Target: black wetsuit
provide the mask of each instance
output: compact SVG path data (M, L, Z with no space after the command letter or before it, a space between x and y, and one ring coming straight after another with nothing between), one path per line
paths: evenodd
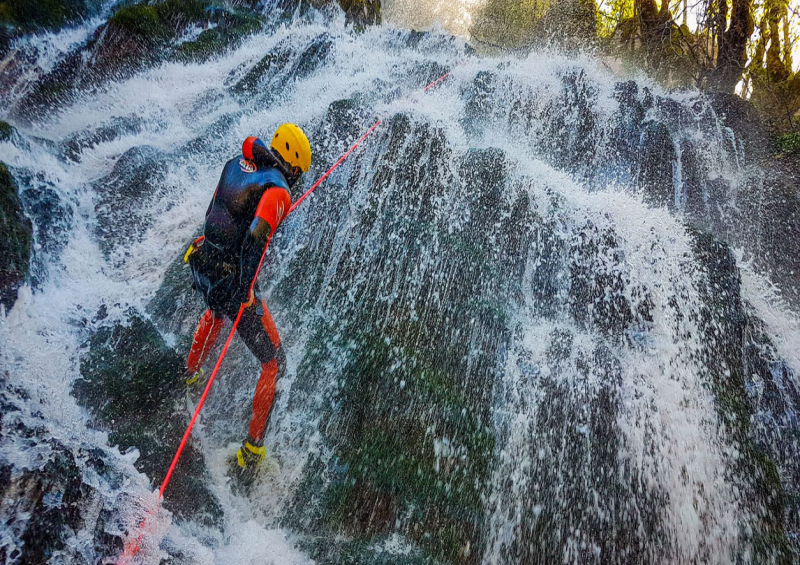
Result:
M195 288L202 293L210 310L218 317L223 315L234 321L238 313L240 305L248 300L248 291L255 275L268 237L282 218L285 199L279 202L281 213L274 226L256 215L260 204L266 200L265 193L272 188L282 189L289 193L289 185L285 177L277 167L251 161L241 156L227 162L224 168L212 200L207 211L204 232L205 238L198 250L190 256ZM253 306L245 309L238 330L248 347L263 364L275 357L277 344L273 344L263 324L265 306L259 296ZM259 290L256 284L253 291Z

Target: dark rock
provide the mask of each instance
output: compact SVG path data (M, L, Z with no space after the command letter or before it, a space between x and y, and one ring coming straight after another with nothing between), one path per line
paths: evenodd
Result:
M10 141L15 133L15 129L11 125L4 121L0 121L0 142L5 142Z
M635 167L634 177L636 185L643 193L645 200L656 206L667 206L674 211L675 205L674 169L677 157L675 147L667 126L661 122L651 122L643 127L639 151L639 159Z
M150 146L140 146L131 148L123 154L115 164L111 173L93 185L98 198L95 207L98 222L96 232L102 250L108 254L120 243L140 238L150 221L146 211L150 200L162 196L166 189L163 185L164 176L169 158L158 150Z
M333 46L333 41L328 33L324 33L313 40L309 46L301 53L289 73L290 76L297 78L303 78L311 75L327 61Z
M369 113L368 108L355 99L346 99L332 102L329 106L324 118L313 134L315 157L319 162L332 162L352 145L352 140L357 139L374 123L373 116Z
M16 301L19 287L23 285L29 273L31 253L32 231L32 225L29 219L25 216L20 198L17 191L17 184L4 164L0 162L0 305L10 309Z
M264 24L263 17L238 10L229 10L212 5L208 8L210 20L217 24L214 28L204 30L194 41L182 43L178 46L173 56L176 60L199 62L205 61L212 57L236 46L246 37L261 30Z
M474 133L479 131L481 121L487 119L492 113L494 94L497 84L497 75L488 71L480 71L466 93L466 101L464 113L461 124L467 132Z
M754 408L748 394L748 380L753 381L758 362L753 359L754 350L752 345L747 345L746 335L751 334L741 297L740 278L735 256L726 245L705 234L695 234L695 252L707 271L706 287L701 289L704 307L701 313L701 327L705 349L703 361L717 400L716 406L723 427L729 435L729 441L739 449L740 456L731 463L734 478L748 494L746 505L756 518L750 540L757 562L792 563L792 553L784 524L786 499L785 492L775 461L770 453L774 448L765 449L754 441ZM775 383L771 376L764 382ZM798 397L794 390L794 397L787 397L794 401Z
M274 49L263 58L241 79L232 87L232 91L237 94L243 96L250 96L259 91L270 91L267 87L274 76L280 73L288 63L293 54L293 50L288 39L278 44Z
M66 138L62 143L61 153L65 158L73 161L80 162L82 152L87 149L91 149L102 143L106 143L127 135L131 135L141 132L144 122L140 117L133 116L115 117L97 127L83 130L75 133Z
M547 107L543 113L546 118L547 144L541 147L555 166L586 176L585 163L593 163L600 137L593 109L597 100L597 88L588 80L584 70L567 72L561 77L562 95Z
M40 28L51 29L58 29L69 23L84 19L98 12L103 2L92 0L50 0L46 2L32 2L25 0L4 0L0 14L0 27L10 26L18 28L18 32L29 32Z
M167 346L152 323L131 312L128 324L101 328L90 338L88 352L81 362L81 378L73 386L73 394L79 403L90 410L98 426L109 430L109 442L124 451L136 447L141 454L134 465L156 483L163 479L189 420L189 415L177 407L181 399L185 398L185 373L183 358ZM190 518L206 524L216 524L221 519L222 511L217 501L205 486L207 480L203 454L190 439L183 454L181 462L165 494L165 506L182 518Z
M346 14L346 21L356 29L362 30L369 26L381 24L381 0L338 0L339 4Z
M771 137L767 126L751 103L734 94L722 92L705 92L705 97L722 123L736 133L736 139L743 143L745 152L750 157L757 160L766 156L771 146Z
M33 176L25 170L18 174L21 187L21 199L28 214L33 221L34 231L33 238L34 248L31 271L31 281L34 288L40 286L47 276L48 264L56 260L67 243L68 234L73 225L73 208L69 203L63 202L54 185L40 174Z
M119 554L122 544L121 536L106 532L106 522L114 522L118 515L113 502L109 503L97 488L97 481L86 477L81 470L86 460L82 449L72 450L50 434L44 426L31 427L40 416L33 416L33 421L23 416L22 408L30 399L25 390L10 386L6 375L0 374L0 453L4 454L0 463L0 522L4 527L4 534L0 540L0 556L5 556L3 562L16 565L36 565L58 559L71 562L84 562L81 548L74 546L75 536L86 535L94 536L94 545L98 555L107 556ZM26 463L22 466L19 460L5 456L20 449L25 450L27 445L36 456L22 458ZM103 464L108 459L108 455L97 448L89 459ZM117 478L113 491L118 494L123 481Z
M570 276L569 292L570 304L570 312L575 320L583 326L599 330L609 335L621 336L634 322L634 313L626 297L626 283L622 278L624 255L618 247L614 233L610 230L599 231L593 224L589 223L582 228L580 237L572 242L568 251Z

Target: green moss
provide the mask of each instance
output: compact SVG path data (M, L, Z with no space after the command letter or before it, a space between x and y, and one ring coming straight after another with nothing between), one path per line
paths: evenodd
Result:
M173 22L178 19L183 19L193 22L197 22L202 20L208 16L208 10L211 5L210 1L206 0L166 0L152 5L162 20Z
M5 165L0 162L0 303L10 307L16 301L17 291L29 274L32 237L32 224L25 216L16 183Z
M14 129L11 125L4 121L0 121L0 142L9 141L14 133Z
M151 40L164 40L168 35L167 30L163 24L159 15L159 11L155 7L146 5L135 5L123 8L114 14L109 21L109 25L123 29L133 35Z
M800 152L800 132L793 132L778 137L776 142L778 149L782 152L791 154Z
M465 395L458 376L433 367L420 358L409 355L390 345L379 335L367 334L355 340L355 355L343 372L342 385L336 400L343 410L337 419L341 426L337 434L339 464L347 467L346 476L334 484L326 499L329 528L345 527L366 535L387 532L399 521L403 531L435 558L456 559L475 536L474 526L482 522L482 490L488 476L494 445L494 438L475 400ZM364 509L375 505L384 509L365 525L358 520ZM435 445L443 446L450 453L436 452ZM436 531L436 536L424 536L428 531Z
M208 29L202 32L196 40L179 45L174 56L177 60L200 62L206 60L212 56L223 52L239 43L243 38L260 30L263 24L260 18L252 15L239 12L225 12L224 19L224 24L212 29Z

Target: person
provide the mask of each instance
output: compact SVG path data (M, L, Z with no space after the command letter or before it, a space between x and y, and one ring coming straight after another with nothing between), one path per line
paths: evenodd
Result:
M237 333L261 364L261 371L253 398L252 413L247 436L231 462L231 468L242 479L252 479L255 470L266 455L263 440L274 397L276 380L284 374L286 362L277 328L254 280L267 244L291 206L291 189L311 166L311 151L309 142L303 131L295 124L283 124L277 128L269 147L258 137L248 137L243 143L242 154L226 163L206 214L203 235L194 242L187 252L185 259L191 266L195 288L202 294L208 308L198 323L187 360L187 384L192 385L201 381L204 375L202 367L225 323L225 319L236 320L241 305L243 309Z

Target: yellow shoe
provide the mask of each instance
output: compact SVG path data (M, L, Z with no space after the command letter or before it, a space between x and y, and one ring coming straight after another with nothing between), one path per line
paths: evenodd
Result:
M192 386L202 380L205 381L205 374L202 368L186 378L185 382L187 386Z
M255 446L248 441L247 441L238 449L236 456L238 466L244 470L257 467L264 459L266 455L266 448L263 446Z
M234 490L243 489L243 492L247 493L261 467L262 462L266 456L266 448L263 446L256 446L246 440L238 450L235 455L230 457L228 464L230 477L236 480L238 484L234 485Z

